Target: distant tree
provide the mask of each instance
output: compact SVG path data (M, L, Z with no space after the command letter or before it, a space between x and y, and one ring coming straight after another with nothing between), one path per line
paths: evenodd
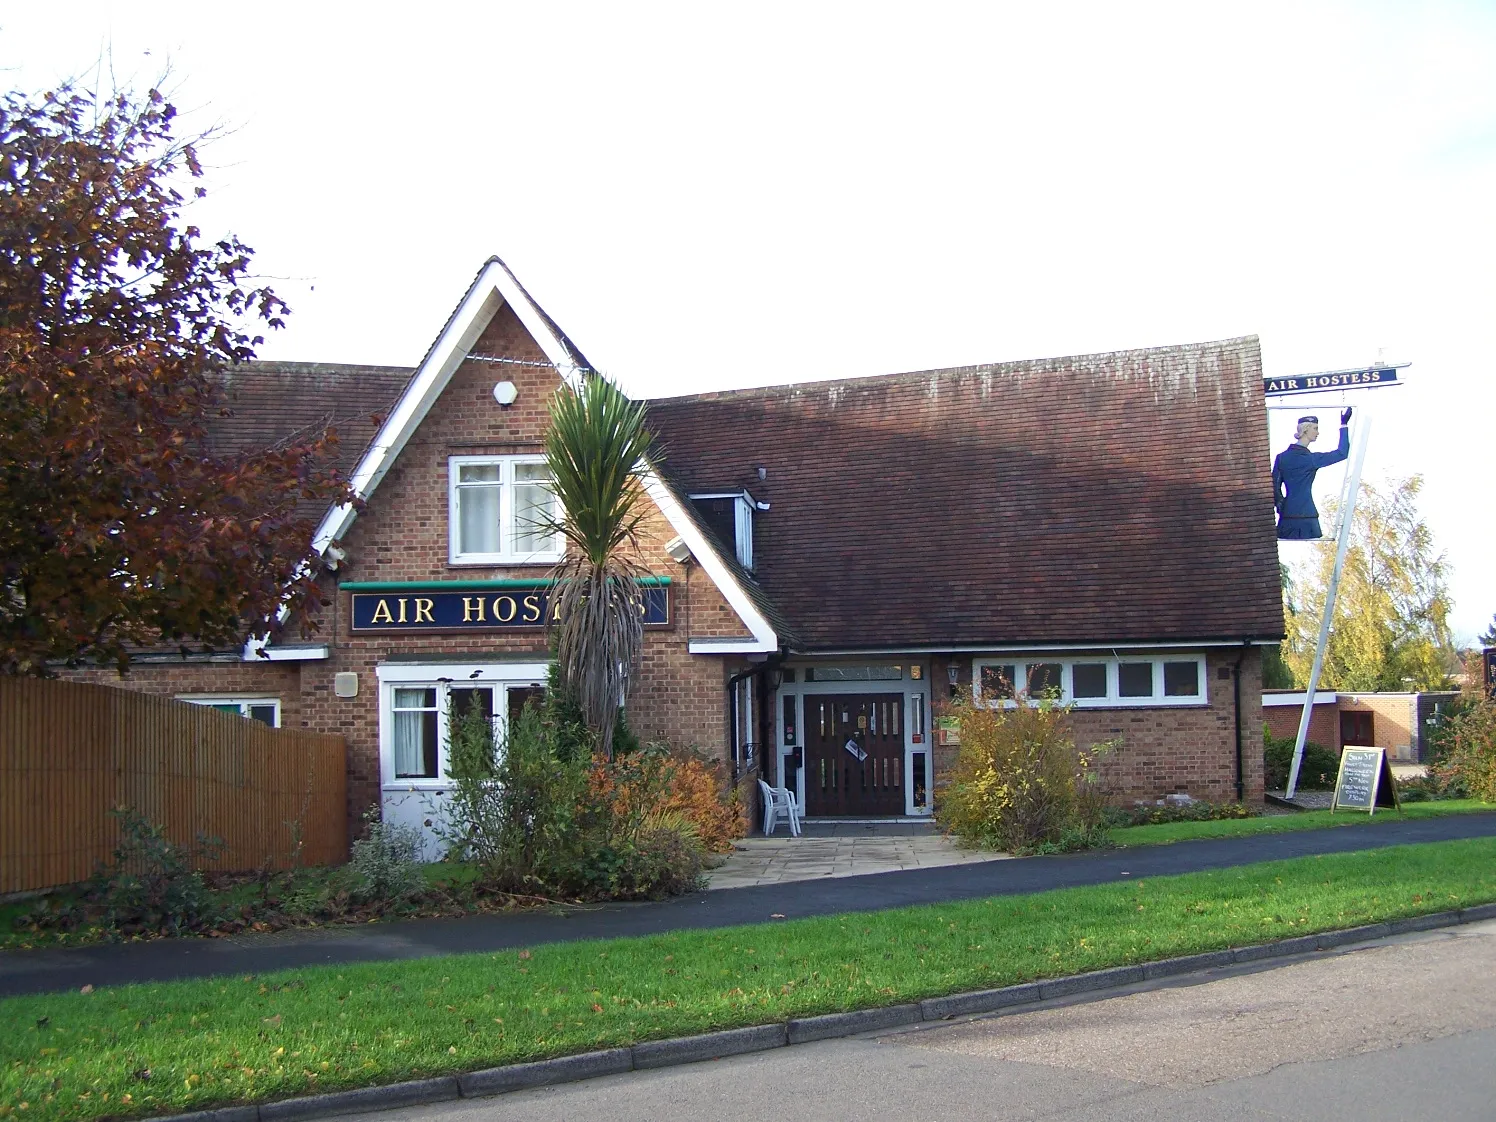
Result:
M231 236L211 242L181 220L185 190L203 174L193 142L173 136L175 111L158 91L101 95L67 86L34 98L14 92L0 96L0 673L41 674L54 664L111 663L123 668L133 647L198 644L227 647L270 629L282 604L303 624L315 589L309 549L312 525L296 508L346 497L346 489L325 466L335 435L325 430L252 456L214 456L205 445L208 421L221 412L216 372L254 357L255 327L279 327L286 307L269 288L246 284L252 251Z
M1320 683L1325 688L1373 691L1445 689L1459 665L1447 622L1450 605L1446 564L1416 506L1423 479L1415 476L1380 487L1363 482L1355 510L1351 537ZM1317 543L1315 559L1297 576L1298 610L1289 615L1285 659L1298 684L1307 685L1337 543L1329 538Z
M1267 689L1290 689L1298 685L1284 655L1285 642L1276 646L1263 648L1262 659L1262 671L1263 687ZM1280 576L1285 624L1296 614L1297 609L1292 596L1292 580L1289 566L1280 562Z
M1477 641L1483 647L1496 647L1496 614L1493 614L1493 619L1492 623L1488 629L1478 637Z

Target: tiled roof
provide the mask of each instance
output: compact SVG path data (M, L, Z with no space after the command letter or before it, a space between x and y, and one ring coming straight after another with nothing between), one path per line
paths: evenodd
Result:
M953 645L1188 641L1280 637L1283 630L1259 344L1248 337L1210 343L892 375L656 400L649 407L675 485L688 492L747 488L772 508L758 516L754 534L757 588L775 604L804 651Z
M755 576L739 562L733 544L722 541L719 535L702 520L696 507L689 497L689 489L683 486L669 464L657 463L652 466L663 483L671 490L685 515L691 520L757 609L765 618L774 631L782 648L795 648L799 642L790 623L778 606L759 584Z
M339 364L255 361L227 369L217 376L224 389L222 404L229 414L209 419L208 444L217 453L239 453L263 450L300 435L312 435L331 423L339 438L335 466L347 475L377 431L379 421L392 407L412 375L411 368Z

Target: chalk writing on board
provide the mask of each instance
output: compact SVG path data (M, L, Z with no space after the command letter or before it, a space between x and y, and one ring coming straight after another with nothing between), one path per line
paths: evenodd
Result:
M1336 805L1368 809L1372 807L1380 771L1382 750L1378 749L1346 748L1343 752L1335 799Z

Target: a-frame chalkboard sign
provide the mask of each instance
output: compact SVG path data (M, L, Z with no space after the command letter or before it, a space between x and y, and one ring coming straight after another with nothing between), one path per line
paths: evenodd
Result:
M1364 810L1373 815L1377 806L1400 809L1396 784L1384 748L1348 747L1342 751L1331 811L1338 809Z

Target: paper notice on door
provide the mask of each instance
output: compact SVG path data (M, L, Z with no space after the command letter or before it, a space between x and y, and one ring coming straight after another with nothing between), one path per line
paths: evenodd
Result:
M844 743L844 748L858 760L861 762L866 760L867 754L854 739L849 739Z

